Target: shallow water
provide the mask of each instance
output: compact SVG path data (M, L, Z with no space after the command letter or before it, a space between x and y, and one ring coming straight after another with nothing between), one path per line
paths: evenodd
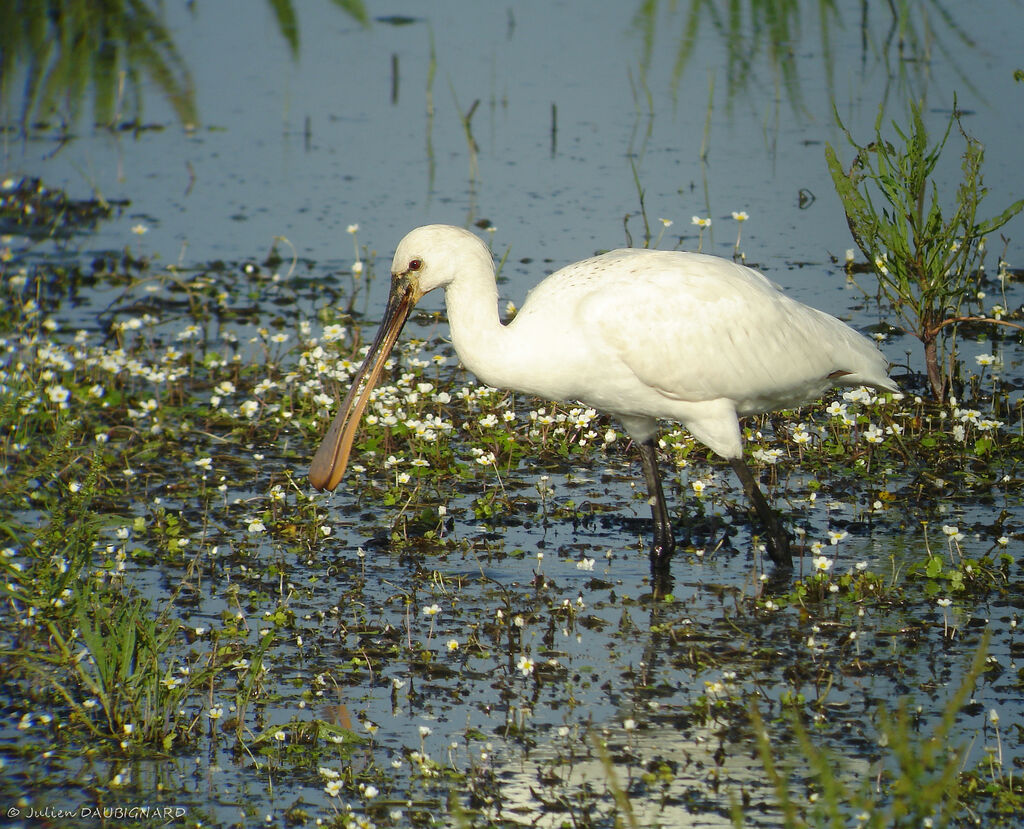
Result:
M865 140L883 101L896 119L907 94L923 95L935 126L943 124L955 93L968 127L985 143L992 205L1006 205L1014 195L1019 108L1000 104L1013 99L1013 4L992 4L952 18L974 45L967 47L933 9L927 18L937 37L926 61L885 48L889 12L873 7L865 43L856 17L829 18L827 47L822 41L815 9L801 10L780 53L793 52L794 80L787 86L780 77L785 66L749 28L717 30L704 10L693 54L683 71L675 70L688 9L635 6L596 11L578 3L502 9L455 3L424 16L418 3L396 9L414 20L405 26L376 22L364 29L326 2L299 8L300 48L293 60L267 5L222 4L167 7L169 29L195 78L200 127L184 136L155 89L145 88L144 119L166 127L136 136L90 132L84 118L73 141L59 147L48 134L24 144L7 135L4 170L45 175L50 185L132 200L121 221L104 223L88 242L92 248L118 250L126 243L171 263L258 256L280 235L289 238L301 255L324 265L350 263L346 225L360 223L360 238L386 261L399 238L415 225L440 220L460 225L486 218L496 225L495 248L511 251L507 294L518 302L543 271L625 241L621 223L628 212L634 240L643 238L633 160L655 234L658 216L673 220L663 247L684 235L688 249L697 247L692 215L709 216L715 221L704 250L729 255L736 235L731 210L747 210L741 249L802 299L844 313L843 282L824 274L828 254L841 257L851 242L822 157L826 140L846 151L832 118L832 98L856 138ZM724 46L749 40L751 64L732 81ZM480 101L470 123L478 151L473 160L458 117ZM140 220L150 228L142 240L128 232ZM397 94L392 98L392 57L397 62ZM551 107L558 109L553 149Z

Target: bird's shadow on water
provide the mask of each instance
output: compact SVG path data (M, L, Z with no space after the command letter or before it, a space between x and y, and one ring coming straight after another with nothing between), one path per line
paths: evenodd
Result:
M637 566L646 557L650 564L650 593L639 598L656 602L671 599L676 583L675 573L682 573L684 582L689 583L691 569L721 558L750 557L732 542L734 537L745 531L754 532L754 526L744 528L717 515L699 515L690 523L675 522L677 548L672 556L660 561L654 561L644 547L650 528L650 520L637 516L594 515L583 518L577 517L562 527L567 530L571 527L571 539L587 549L583 557L593 556L600 549L612 549L618 558L636 559ZM532 569L529 557L510 549L508 533L478 529L460 554L475 559L478 574L486 580L500 584L521 567L522 572L515 582L537 584L538 573ZM388 557L406 570L409 576L432 568L430 562L446 560L455 550L438 543L436 539L420 538L410 546L409 539L397 543L390 532L379 532L366 538L361 547L362 553ZM785 595L791 589L794 572L792 568L768 566L763 571L758 561L751 559L749 563L761 574L756 592L761 596ZM573 559L578 556L566 552L572 545L568 539L551 539L545 532L537 535L537 552L556 551ZM622 540L633 536L641 543L624 545ZM592 538L584 540L577 535L582 532Z

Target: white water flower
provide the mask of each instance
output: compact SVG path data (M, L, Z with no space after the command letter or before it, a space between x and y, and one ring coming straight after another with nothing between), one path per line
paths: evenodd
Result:
M958 542L964 539L964 533L960 532L958 526L954 525L944 525L942 528L945 535L952 541Z
M874 444L881 444L884 440L884 432L871 422L864 434L864 439L868 442Z
M771 449L757 449L752 452L754 459L766 464L773 465L777 463L782 458L784 454L783 450L776 448Z
M61 385L54 385L46 388L46 393L51 402L59 404L61 408L65 408L70 395L70 391Z
M322 338L324 342L335 342L344 338L346 333L345 327L338 324L329 324L323 328Z
M826 409L826 413L835 417L842 417L846 415L847 405L834 400L829 405Z

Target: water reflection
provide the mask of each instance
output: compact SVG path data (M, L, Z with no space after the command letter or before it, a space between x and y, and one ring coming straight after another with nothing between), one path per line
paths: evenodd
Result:
M298 58L300 51L300 31L295 7L292 0L268 0L281 34L287 42L293 59ZM330 0L334 5L358 22L362 26L367 28L370 24L370 19L364 4L361 0Z
M18 0L6 6L6 19L0 27L3 33L1 94L5 121L9 118L10 97L17 82L22 82L24 92L17 121L23 133L36 128L57 127L66 134L80 117L89 88L92 92L94 123L109 128L141 128L143 88L145 82L156 84L186 128L197 122L193 81L188 68L168 32L161 15L145 4L120 0L98 4L85 4L68 0Z
M764 99L763 88L767 79L776 93L770 97L776 123L783 99L795 114L806 113L796 56L810 49L819 52L828 96L835 99L836 46L850 36L859 36L862 73L881 66L886 78L883 101L895 92L901 97L922 98L928 85L931 54L940 49L947 57L976 43L935 0L903 0L885 4L862 1L854 15L843 15L834 0L749 0L725 5L699 0L684 4L642 0L630 23L639 36L639 75L632 79L638 122L654 114L648 82L658 51L658 38L671 41L670 89L673 100L678 101L683 83L693 84L692 70L707 39L719 39L725 59L723 85L730 110L741 96L753 103ZM167 27L161 4L118 0L101 4L84 4L67 0L16 0L5 7L0 53L4 120L17 122L22 131L57 126L67 133L76 123L91 90L95 124L109 128L141 128L144 86L157 87L187 128L199 121L192 74ZM300 55L301 32L294 0L267 0L293 59ZM362 0L332 0L334 6L364 28L372 21ZM965 86L972 87L969 76L953 64ZM510 16L509 37L515 29ZM20 107L11 102L20 94Z
M725 5L704 0L661 5L657 0L642 0L633 17L633 27L641 36L640 70L644 78L651 71L658 37L676 40L671 73L672 100L678 101L679 91L703 41L713 35L719 39L725 55L725 91L729 109L741 96L754 106L762 99L765 80L770 78L775 93L771 100L777 122L780 102L785 98L794 114L806 115L797 57L810 49L820 53L823 77L829 98L835 100L836 47L844 38L859 36L861 72L866 74L874 65L881 65L887 78L883 100L888 100L893 91L907 99L924 97L930 79L931 54L940 49L947 58L958 49L976 47L975 42L935 0L898 0L886 4L862 0L854 15L844 15L833 0L750 0ZM953 62L953 66L966 86L971 86L969 77ZM955 41L952 47L943 40L947 37Z
M154 85L169 103L180 123L189 130L199 121L192 75L165 23L161 4L118 0L101 3L82 3L75 0L15 0L4 5L0 25L0 110L5 125L16 122L22 134L38 129L56 128L66 135L80 118L91 88L94 124L110 129L143 129L143 88L148 84ZM281 34L295 59L300 48L299 26L293 0L268 0ZM336 7L366 27L370 21L363 0L331 0ZM20 109L15 116L12 98L22 89Z

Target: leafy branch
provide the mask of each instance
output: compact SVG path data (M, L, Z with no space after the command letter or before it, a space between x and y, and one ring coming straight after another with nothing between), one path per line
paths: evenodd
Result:
M861 147L840 120L841 126L856 154L848 169L844 168L833 146L826 144L826 158L836 191L842 202L852 236L874 270L879 287L908 330L922 342L928 379L934 397L941 402L947 393L951 374L946 359L946 333L964 321L1012 325L1001 320L964 313L963 306L975 295L982 274L986 236L1000 228L1024 208L1024 200L1018 200L992 218L978 219L978 211L987 191L982 179L983 145L964 131L954 102L953 113L940 140L930 148L920 104L911 104L910 129L905 132L896 123L892 125L904 146L897 146L882 137L882 111L875 123L875 140ZM961 164L962 176L952 210L944 215L933 173L955 124L965 143ZM949 353L949 364L955 360L955 353Z

